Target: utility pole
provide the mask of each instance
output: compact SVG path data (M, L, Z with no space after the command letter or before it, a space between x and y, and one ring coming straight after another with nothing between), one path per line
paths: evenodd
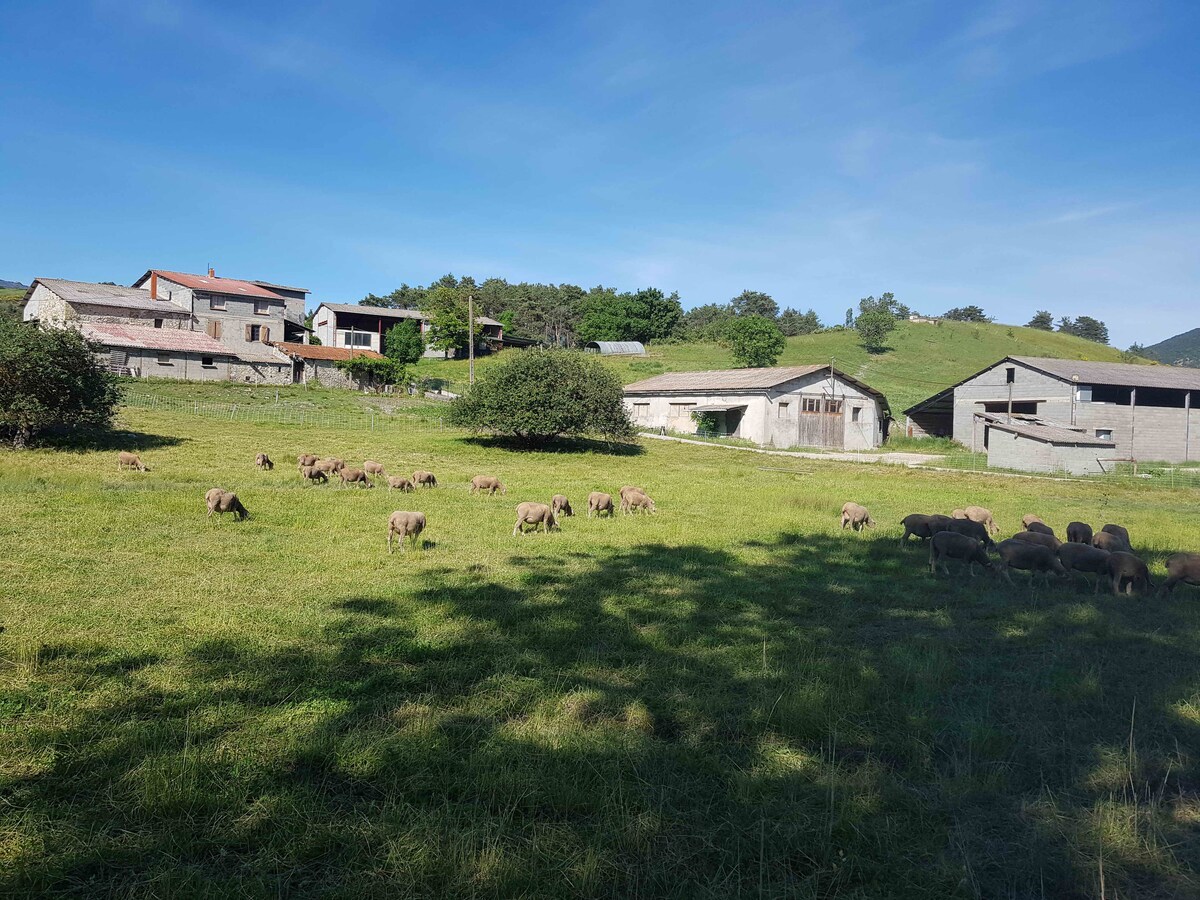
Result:
M468 296L468 330L469 352L469 384L473 385L475 378L475 346L473 293Z

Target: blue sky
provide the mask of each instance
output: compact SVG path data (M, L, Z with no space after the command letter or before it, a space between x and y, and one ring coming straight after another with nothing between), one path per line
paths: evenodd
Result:
M976 302L1001 321L1022 323L1037 309L1106 319L1116 344L1149 343L1200 324L1200 60L1200 3L1132 2L653 3L205 3L186 0L102 0L74 3L0 1L0 278L62 277L127 283L150 266L303 283L317 300L348 301L445 274L678 290L688 307L755 288L834 323L862 296L888 291L925 313Z

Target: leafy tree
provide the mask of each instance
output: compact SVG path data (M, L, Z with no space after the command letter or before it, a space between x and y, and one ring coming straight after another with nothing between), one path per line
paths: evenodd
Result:
M1054 331L1054 320L1053 316L1049 311L1039 310L1034 315L1028 323L1026 327L1047 331Z
M720 339L726 325L733 315L731 308L728 304L717 304L711 303L695 307L685 314L683 328L685 337L690 340L702 340L715 341Z
M623 387L619 378L595 357L577 351L536 349L506 353L501 361L485 370L473 387L452 404L449 419L452 423L476 432L492 432L511 436L531 445L543 444L557 437L594 435L614 440L627 440L635 433L623 403Z
M678 293L674 292L668 296L656 288L646 288L637 292L633 297L645 306L648 325L643 340L650 341L661 341L676 337L682 325L683 312Z
M304 322L305 326L310 330L309 338L308 339L310 344L316 346L321 346L321 341L314 333L310 333L314 326L315 311L307 313Z
M406 380L407 370L405 365L391 358L380 359L362 355L336 361L335 366L346 373L361 385L373 388L376 392L380 392L384 387L402 383Z
M422 356L427 347L418 320L408 319L400 322L388 329L384 336L384 354L397 362L407 365L415 364Z
M821 329L821 323L815 311L811 309L802 314L790 307L782 312L778 320L779 326L784 335L788 337L814 333Z
M467 350L471 339L468 323L468 310L465 296L460 296L457 289L445 283L451 276L444 276L440 282L426 291L422 301L422 309L429 317L428 342L430 347L445 352ZM482 330L476 319L474 334L476 341Z
M1060 333L1073 334L1075 326L1073 320L1069 317L1060 317L1058 325L1058 330Z
M88 342L76 330L47 328L0 320L0 432L18 449L52 428L104 428L110 425L120 398L120 390L114 379L101 364L96 354L102 350L99 346Z
M779 307L775 300L767 294L751 290L745 290L730 301L730 306L733 314L737 316L749 315L756 316L775 321L779 314Z
M723 342L731 349L737 366L742 367L763 367L775 365L786 344L784 335L775 322L760 316L745 315L733 318L726 326L723 333Z
M877 300L873 295L859 300L859 315L877 311L886 313L897 319L907 319L911 312L910 308L896 301L893 292L884 292Z
M1075 320L1069 333L1102 344L1107 344L1109 340L1109 333L1105 323L1090 316L1079 316Z
M873 309L858 316L854 323L854 327L858 331L861 345L871 353L880 353L887 349L886 342L889 334L894 330L896 323L895 316L882 309Z
M969 306L953 308L944 313L942 318L955 321L986 323L991 321L986 315L981 307L974 305Z
M598 341L644 341L665 340L675 335L682 323L683 313L678 294L665 295L659 289L647 288L634 293L617 294L613 289L595 287L581 302L581 315L576 334L579 342Z

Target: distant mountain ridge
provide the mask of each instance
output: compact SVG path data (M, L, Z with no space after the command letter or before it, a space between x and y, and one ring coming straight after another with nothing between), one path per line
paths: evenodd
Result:
M19 282L0 279L0 289L27 290L28 286Z
M1167 364L1194 367L1200 367L1200 328L1195 328L1191 330L1174 336L1142 350L1142 354L1149 358Z

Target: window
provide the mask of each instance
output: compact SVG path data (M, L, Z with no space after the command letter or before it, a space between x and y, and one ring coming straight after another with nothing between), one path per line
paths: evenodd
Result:
M206 324L205 328L206 334L215 339L219 340L222 336L222 323L218 320L209 320Z
M370 347L372 334L368 332L347 331L342 333L343 341L342 346L349 347Z
M262 326L258 325L248 325L246 328L246 340L250 342L257 342L262 340Z
M155 318L153 323L155 328L161 329L163 326L163 319L159 318Z
M256 300L254 303L254 315L269 315L269 305L267 301Z
M790 403L788 402L780 402L777 407L778 411L777 414L779 419L786 419L788 415Z
M647 402L639 402L633 404L633 417L637 420L644 420L649 418L649 408L650 404Z
M209 301L209 306L210 310L222 311L226 310L226 300L224 297L210 296Z
M1015 375L1016 371L1015 367L1006 367L1006 383L1010 384L1015 383Z
M1113 430L1109 428L1105 429L1095 429L1095 438L1103 440L1112 440L1113 436Z
M852 408L852 422L856 423L860 421L862 409L861 407L856 406Z
M1039 401L1012 401L1011 410L1014 415L1036 415L1038 411ZM1008 401L985 401L983 405L984 411L989 413L1004 414L1008 413L1010 405Z
M157 363L161 366L167 366L174 365L169 352L157 352Z
M801 411L804 413L819 413L821 409L821 398L817 397L802 397Z
M1131 388L1127 387L1108 385L1093 385L1092 390L1092 402L1099 403L1108 403L1127 406L1131 404Z
M201 356L201 363L202 367L207 368L215 368L215 364L213 356Z
M110 351L110 365L122 368L127 367L128 363L128 355L127 351L114 349Z
M692 408L697 404L693 403L676 403L674 402L669 404L669 415L674 418L689 416Z
M839 399L825 399L825 412L831 414L841 414L842 410L843 401Z

